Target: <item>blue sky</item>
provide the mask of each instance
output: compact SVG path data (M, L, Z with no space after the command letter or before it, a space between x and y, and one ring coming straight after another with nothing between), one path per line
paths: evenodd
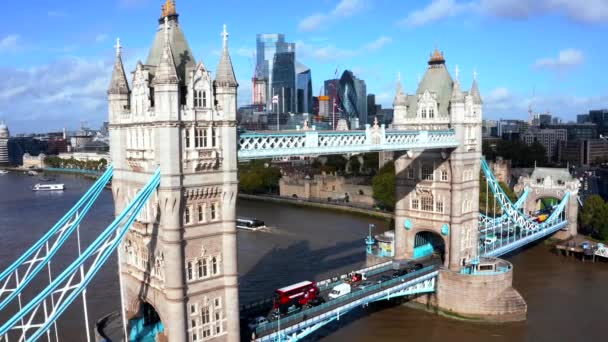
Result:
M177 0L177 8L182 26L196 57L214 71L219 57L222 24L228 24L230 50L240 87L239 104L250 103L256 32L280 32L297 45L297 58L312 69L314 93L319 93L322 80L332 78L336 69L350 69L367 82L368 92L376 94L384 107L391 107L398 71L402 76L404 89L410 93L415 91L418 77L424 73L429 53L436 47L443 50L451 73L458 64L463 86L468 89L476 68L484 105L485 118L527 118L527 109L530 103L535 111L548 111L567 120L574 119L576 114L595 108L608 108L608 70L606 66L608 26L608 0L444 0L410 1L378 0L323 0L311 1L237 0L211 1ZM106 92L113 62L115 38L120 37L124 48L125 68L132 71L138 59L145 60L155 32L163 0L46 1L24 0L4 3L5 22L0 27L0 120L4 120L14 133L78 128L82 121L95 128L107 118Z

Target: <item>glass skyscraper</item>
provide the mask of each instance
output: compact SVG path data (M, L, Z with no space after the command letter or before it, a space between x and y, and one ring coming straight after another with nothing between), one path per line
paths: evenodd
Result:
M306 66L296 61L296 72L297 102L296 104L297 106L296 112L301 113L312 113L313 111L312 96L313 92L312 87L311 70Z
M295 80L296 76L295 71L295 52L285 52L283 53L275 53L271 77L271 100L273 96L278 95L278 105L267 107L282 113L295 112L296 95Z
M356 122L352 119L357 119L360 125L367 123L367 102L366 85L364 81L355 77L351 70L345 70L340 78L338 90L339 105L341 109L341 116L345 118L350 122ZM351 129L355 129L359 127L351 127Z
M273 80L275 57L276 54L292 52L295 53L295 43L289 43L285 41L285 37L283 34L274 33L270 34L256 34L256 77L263 77L267 86L265 90L269 92L264 98L266 99L268 109L272 109L272 90L274 89ZM286 57L279 57L279 61L284 61ZM295 74L293 81L295 84ZM296 88L293 85L291 89Z

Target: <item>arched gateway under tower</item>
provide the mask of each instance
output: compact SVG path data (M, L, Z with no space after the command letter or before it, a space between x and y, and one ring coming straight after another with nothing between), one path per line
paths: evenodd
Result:
M203 61L196 62L180 26L174 1L168 0L164 6L155 38L146 63L138 62L130 86L124 71L119 44L109 91L109 111L111 152L115 171L112 186L116 214L120 213L156 169L161 171L160 185L121 244L119 255L121 291L125 321L129 322L127 334L150 333L158 341L239 341L238 282L236 246L235 209L237 193L236 124L237 84L227 46L228 35L224 26L222 53L214 80Z

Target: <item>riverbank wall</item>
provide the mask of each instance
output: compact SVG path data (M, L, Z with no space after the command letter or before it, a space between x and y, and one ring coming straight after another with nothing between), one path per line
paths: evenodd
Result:
M258 195L245 194L239 193L239 199L255 200L299 206L306 207L319 208L329 210L340 211L375 217L388 220L392 219L394 215L390 212L384 212L368 208L332 203L328 203L318 202L293 198L282 197L278 196Z

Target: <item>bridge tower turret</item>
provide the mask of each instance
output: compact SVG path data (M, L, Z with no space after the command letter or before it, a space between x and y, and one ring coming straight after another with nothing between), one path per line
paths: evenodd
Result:
M479 178L481 146L481 100L478 89L475 94L462 92L456 70L456 80L452 79L446 67L442 52L435 50L430 57L427 70L414 95L405 95L399 83L395 100L394 128L408 130L454 130L457 138L463 144L454 150L440 150L408 151L395 160L396 182L395 259L408 259L422 257L434 251L442 254L445 266L456 271L477 256L477 233Z
M116 212L120 213L156 169L161 168L160 188L152 197L121 244L119 258L121 297L129 334L145 331L156 334L169 341L196 341L211 339L215 341L239 341L238 279L236 257L235 203L237 194L236 159L236 82L233 71L225 40L223 55L215 82L202 61L196 63L179 24L174 1L167 0L162 12L157 33L146 63L137 62L130 91L118 56L109 92L110 138L112 158L115 168L112 186Z
M451 192L452 190L451 203L450 222L451 234L450 241L451 249L449 264L450 269L457 270L474 259L478 256L479 177L480 173L482 112L482 103L477 86L476 73L474 73L473 84L469 93L463 93L460 86L458 65L456 66L454 82L451 99L451 126L454 130L457 138L461 143L459 147L452 151L449 158L452 177Z

